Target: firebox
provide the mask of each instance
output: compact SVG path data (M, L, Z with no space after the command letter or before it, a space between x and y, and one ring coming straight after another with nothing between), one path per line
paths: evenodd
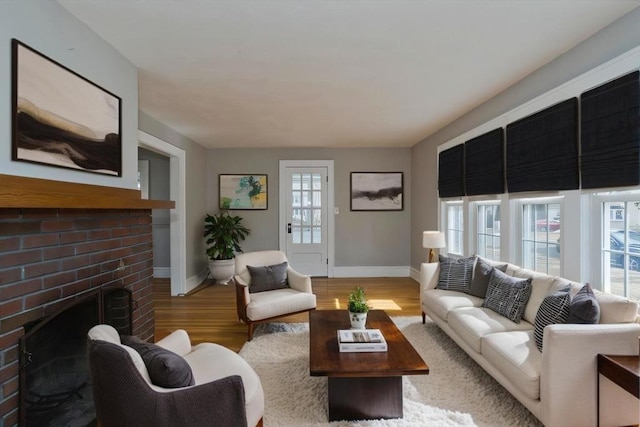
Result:
M96 289L78 298L61 310L49 316L25 325L25 334L20 341L20 426L88 426L95 422L95 410L93 400L87 350L87 333L94 325L106 323L112 325L121 335L130 335L132 331L132 294L130 290L118 287Z

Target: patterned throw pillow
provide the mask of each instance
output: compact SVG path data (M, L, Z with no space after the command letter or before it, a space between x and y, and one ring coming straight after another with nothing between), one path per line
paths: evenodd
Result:
M488 285L493 268L496 268L503 272L505 272L507 268L507 264L501 264L494 267L488 263L482 257L478 257L473 271L473 275L468 294L485 299L487 293Z
M540 306L536 315L535 324L534 335L537 347L541 352L543 348L543 336L544 330L547 325L565 323L568 317L571 303L570 290L570 286L567 286L562 289L551 294L545 297Z
M458 291L468 293L471 281L475 257L457 259L448 257L444 257L440 255L439 260L440 264L439 269L439 274L438 283L436 287L438 289Z
M580 324L595 324L599 323L600 315L600 308L589 282L583 286L573 298L570 305L568 317L565 323Z
M249 290L250 293L254 293L278 289L288 288L287 274L288 264L286 261L282 263L274 265L257 267L247 266L251 279Z
M510 276L495 268L491 271L486 298L482 306L492 310L516 323L520 323L522 317L527 303L531 294L531 279L523 279Z

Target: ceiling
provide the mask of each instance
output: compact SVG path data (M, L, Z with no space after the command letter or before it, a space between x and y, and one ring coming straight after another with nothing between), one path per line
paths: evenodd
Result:
M139 68L139 109L166 125L206 147L410 147L578 44L627 12L640 5L640 0L260 0L143 0L129 1L97 0L58 0L62 5Z

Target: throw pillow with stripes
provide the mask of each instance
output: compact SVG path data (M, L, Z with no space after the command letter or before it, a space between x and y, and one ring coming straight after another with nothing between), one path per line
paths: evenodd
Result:
M438 289L458 291L468 293L470 287L475 257L457 259L448 257L444 257L440 255L439 260L440 264L439 269L439 274L438 283L436 287Z
M523 279L510 276L496 268L491 271L486 297L482 306L488 308L516 323L520 323L522 317L527 303L531 294L531 279Z
M570 286L568 286L545 297L540 306L536 315L535 324L534 335L537 347L542 352L543 347L543 336L545 327L552 324L565 323L568 317L571 303L570 290Z

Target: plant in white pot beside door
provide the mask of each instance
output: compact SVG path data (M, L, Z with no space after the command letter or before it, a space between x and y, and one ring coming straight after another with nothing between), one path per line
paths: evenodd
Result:
M351 291L348 296L348 309L352 329L365 329L367 314L370 308L366 300L365 291L361 287L357 287Z
M209 258L209 266L211 277L215 279L217 283L228 284L232 277L235 271L234 258L237 252L243 252L239 244L240 240L242 242L251 231L242 224L242 217L236 215L232 216L226 211L221 212L223 213L212 215L207 214L205 220L204 235L207 239L207 254Z

